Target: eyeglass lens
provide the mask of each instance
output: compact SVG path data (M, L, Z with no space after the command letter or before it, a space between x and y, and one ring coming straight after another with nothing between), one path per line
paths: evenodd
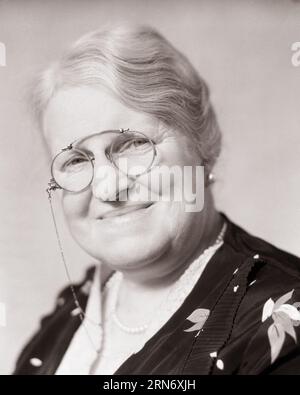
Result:
M151 167L154 161L156 152L153 142L141 132L126 132L120 134L115 138L110 146L109 153L109 159L119 171L129 177L137 177L147 172ZM89 186L93 179L94 175L94 167L93 158L86 153L81 149L72 146L64 150L54 158L51 168L52 176L57 184L62 188L68 191L74 192L78 192Z

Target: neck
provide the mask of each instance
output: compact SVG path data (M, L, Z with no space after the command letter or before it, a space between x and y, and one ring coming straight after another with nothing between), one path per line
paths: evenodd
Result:
M222 228L223 222L221 215L216 211L213 205L209 205L211 206L205 211L202 236L200 234L200 241L190 253L189 255L185 256L185 261L180 260L178 265L170 266L174 269L166 275L155 278L140 279L125 272L119 292L119 301L124 301L124 304L138 306L156 305L156 301L161 300L164 294L166 295L172 286L180 277L187 268L196 258L202 254L205 249L214 244ZM162 266L166 263L160 259L159 264Z

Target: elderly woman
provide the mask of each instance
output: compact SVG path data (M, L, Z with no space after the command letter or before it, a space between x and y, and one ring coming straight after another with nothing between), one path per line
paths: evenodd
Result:
M70 283L59 295L53 312L42 319L40 328L19 357L14 374L263 374L300 373L300 270L299 259L244 231L215 209L211 188L213 180L212 169L220 152L221 136L206 84L186 58L152 28L123 26L86 35L74 44L62 59L42 74L32 95L37 118L52 159L48 197L61 196L64 212L71 234L79 245L99 263L88 270L82 284L72 284L55 220L55 213L51 205L55 228L63 262ZM150 182L149 174L157 175L161 167L181 169L188 167L204 169L202 173L190 172L183 187L177 177L170 177L167 185ZM201 186L197 194L203 204L192 209L187 203L195 200L195 195L177 199L167 194L168 187L176 193L187 186ZM145 198L145 191L152 192L150 200ZM136 199L137 189L144 198Z

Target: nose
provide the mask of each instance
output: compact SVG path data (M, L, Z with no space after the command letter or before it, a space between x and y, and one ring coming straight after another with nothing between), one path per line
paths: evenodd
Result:
M129 189L134 183L123 173L119 171L111 164L103 165L97 165L95 162L94 173L94 178L92 184L92 192L94 197L103 201L112 201L127 200L127 193Z

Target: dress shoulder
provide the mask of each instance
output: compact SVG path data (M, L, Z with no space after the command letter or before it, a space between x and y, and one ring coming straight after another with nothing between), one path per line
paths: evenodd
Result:
M57 295L52 311L41 318L39 326L37 330L29 341L25 346L18 357L13 375L26 374L50 374L63 351L67 344L68 339L70 339L76 329L81 324L77 313L76 315L76 308L70 287L66 286ZM90 266L85 272L83 280L73 285L76 294L82 308L84 309L86 305L91 284L95 270L95 266ZM77 320L70 323L69 316L73 316ZM59 335L64 332L64 326L66 330L63 337ZM63 340L62 344L58 344L62 338Z
M230 337L226 347L228 360L234 355L240 355L241 359L236 372L240 374L278 374L282 372L294 374L300 373L300 259L296 256L280 249L268 242L250 234L230 221L230 230L225 241L236 251L244 256L245 260L253 259L257 263L249 273L248 284L236 314Z

